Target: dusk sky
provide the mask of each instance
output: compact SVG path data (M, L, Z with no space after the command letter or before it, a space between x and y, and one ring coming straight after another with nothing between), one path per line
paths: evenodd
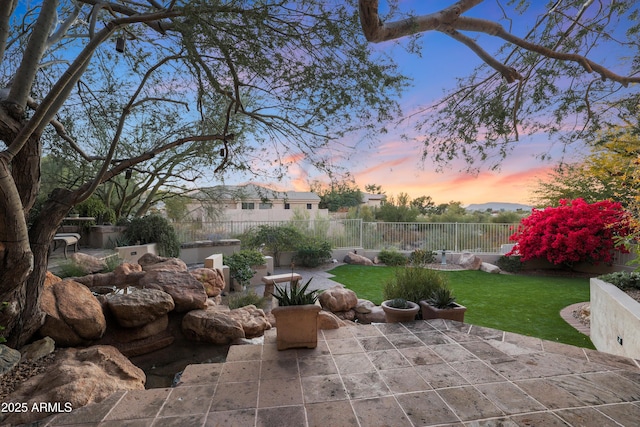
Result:
M379 184L387 195L397 195L401 192L407 193L413 198L425 195L431 196L436 203L459 201L465 204L491 202L507 202L531 204L532 191L538 178L545 178L547 174L560 159L560 147L554 147L546 135L520 136L520 142L502 163L500 169L491 171L488 166L477 165L481 171L474 174L466 173L464 164L460 162L439 168L429 160L421 161L422 152L419 143L406 142L399 137L403 133L412 133L412 121L408 119L396 126L389 125L389 133L380 137L380 141L374 144L361 143L347 160L342 161L337 165L349 171L362 191L366 184ZM441 97L444 90L455 87L455 77L465 77L482 61L465 46L440 33L432 32L422 35L418 41L422 46L422 57L408 53L400 46L406 43L406 39L400 42L387 42L375 45L374 49L385 52L396 60L402 72L413 80L413 85L401 100L405 118ZM304 160L292 155L288 178L274 185L280 189L309 190L309 182L313 180L328 181L323 175L313 173ZM451 0L443 1L406 0L400 2L401 10L421 14L433 12L453 3ZM484 2L467 15L498 21L503 14L495 2ZM525 35L540 9L524 22L514 21L515 35ZM500 45L500 41L481 35L478 41L490 54ZM564 159L570 161L579 157L580 147L572 147L573 153L565 154ZM536 157L544 153L550 153L551 160L541 161ZM345 145L350 145L351 141L345 141Z

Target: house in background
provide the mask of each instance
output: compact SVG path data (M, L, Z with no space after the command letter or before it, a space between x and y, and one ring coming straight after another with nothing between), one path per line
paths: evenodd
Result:
M255 184L247 184L235 186L220 186L203 188L198 190L192 195L194 202L189 205L190 216L192 220L207 222L215 220L220 221L285 221L301 217L311 218L322 217L328 217L328 210L319 208L320 197L313 192L279 191Z
M385 204L386 198L386 194L377 194L363 193L362 198L362 204L371 208L378 208Z

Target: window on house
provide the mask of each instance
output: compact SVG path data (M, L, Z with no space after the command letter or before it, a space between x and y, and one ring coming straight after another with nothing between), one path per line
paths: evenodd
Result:
M312 209L312 205L311 203L307 203L307 209L310 210Z
M248 210L252 210L255 209L255 203L251 202L242 202L242 209Z
M259 205L259 209L272 209L272 203L260 203Z
M284 209L287 210L291 209L290 204L291 203L285 203L284 205Z

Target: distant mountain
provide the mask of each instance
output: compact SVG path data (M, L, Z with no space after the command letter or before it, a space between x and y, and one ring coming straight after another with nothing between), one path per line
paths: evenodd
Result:
M490 202L489 203L475 204L471 204L465 207L467 211L487 211L489 208L493 211L518 211L516 210L530 211L532 210L532 206L522 204L514 203Z

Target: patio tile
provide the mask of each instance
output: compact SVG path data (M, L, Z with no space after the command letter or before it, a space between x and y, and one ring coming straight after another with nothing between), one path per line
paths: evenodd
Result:
M233 382L238 382L257 381L260 376L261 361L240 361L238 362L226 362L223 367L219 380L220 383Z
M437 391L440 396L458 416L464 421L486 418L496 417L500 417L505 415L496 405L483 395L474 387L469 386L443 389Z
M307 418L309 427L352 427L357 425L357 419L349 401L343 400L344 401L314 403L306 405Z
M410 329L404 327L402 323L382 323L374 325L385 335L403 333L407 333ZM413 327L416 323L407 323L410 325L409 328Z
M298 366L301 377L335 374L339 373L332 357L327 355L327 356L308 357L306 358L298 359Z
M582 408L568 409L556 411L554 413L571 425L585 427L619 427L619 424L612 420L595 409L590 407L586 407Z
M358 340L365 351L373 351L389 349L395 348L386 336L380 335L381 336L365 337L359 337Z
M453 341L458 343L465 342L480 341L481 339L480 337L456 330L445 330L441 332Z
M208 412L212 398L216 389L216 385L199 385L195 386L186 386L174 388L172 392L167 399L158 416L163 417L180 416L192 414L199 414Z
M538 338L518 334L510 332L505 332L504 337L504 342L514 344L521 347L537 351L542 351L543 349L542 340Z
M471 329L469 331L469 335L474 335L489 340L489 339L494 340L502 341L504 337L504 331L499 330L481 326L472 325Z
M296 355L298 359L303 359L309 357L316 357L325 355L329 355L331 354L325 340L320 340L319 338L316 348L311 349L305 348L300 348L296 350Z
M188 415L168 417L160 417L156 418L151 427L178 427L202 425L205 421L206 417L206 414L196 414L192 415Z
M217 384L223 365L222 363L212 363L210 364L198 364L188 365L184 370L177 385L179 386L205 384Z
M511 360L512 357L494 347L485 341L480 341L476 342L468 342L459 344L480 359L485 360L498 361Z
M386 336L396 348L401 349L399 348L420 347L424 347L424 343L414 334L391 334Z
M290 349L282 351L278 350L274 340L274 343L267 344L265 343L263 347L262 357L262 361L269 360L297 359L297 349Z
M540 412L536 413L527 414L519 415L515 415L510 417L518 426L527 427L535 427L539 426L544 427L566 427L569 425L553 413L545 412Z
M404 394L397 396L398 402L414 425L418 426L450 423L454 423L460 421L456 415L438 395L435 391L424 391L422 392Z
M342 354L359 353L363 353L364 351L360 345L357 339L352 337L353 338L334 339L328 340L327 344L332 355Z
M378 370L393 369L410 366L410 364L404 356L397 350L394 349L390 350L386 350L371 352L367 353L373 364Z
M536 367L527 365L517 360L490 360L489 365L506 378L512 381L530 379L542 377L541 373L537 371Z
M404 412L397 402L393 397L388 396L378 398L352 401L352 405L361 426L384 426L401 427L405 426L409 427L413 425L409 420Z
M539 411L547 409L545 407L514 385L507 382L478 385L477 389L487 397L499 408L506 414L514 414Z
M130 420L155 417L172 391L172 389L154 389L150 390L135 390L129 391L122 397L105 418L105 420Z
M378 328L374 325L368 324L370 325L361 325L356 328L353 328L352 333L355 337L366 337L381 336L382 334Z
M470 384L478 384L505 381L506 379L501 375L481 361L466 361L464 362L456 362L450 363L450 366L466 379Z
M324 376L304 377L301 379L303 392L304 402L322 402L348 399L341 379L339 375L322 375Z
M353 338L354 336L350 328L340 328L336 329L328 329L319 331L319 335L321 332L325 340L346 339Z
M588 377L581 375L571 375L567 376L561 376L549 379L550 382L560 387L574 395L578 399L586 404L593 405L598 405L610 403L622 403L623 399L611 391L604 385L592 380Z
M545 379L538 379L532 380L519 381L514 384L524 390L527 394L541 403L548 409L559 409L576 407L584 405L583 403L570 393L557 385L552 383Z
M119 420L109 420L99 423L97 427L151 427L155 421L155 418L147 418L143 419ZM79 424L83 427L88 427L87 425Z
M422 365L443 363L445 359L443 359L429 347L423 346L424 347L419 347L403 348L399 350L408 361L413 365Z
M426 345L428 346L442 344L448 344L453 343L453 340L446 335L441 332L437 331L427 331L423 332L417 332L413 334L419 339Z
M543 350L548 353L553 353L561 355L579 359L583 362L587 362L587 358L584 349L579 347L569 345L552 341L542 340Z
M227 362L232 361L260 360L261 358L263 345L231 345L229 349L226 359Z
M257 410L254 407L249 409L245 409L226 411L210 412L207 417L204 427L218 427L222 426L229 427L247 427L255 425L256 415ZM182 427L187 427L186 425Z
M524 354L539 353L542 351L540 350L532 349L532 348L504 341L491 340L490 344L495 348L509 356L515 356Z
M494 418L482 420L478 420L470 422L465 424L465 426L474 427L518 427L521 425L509 418L504 417L502 418ZM524 426L542 426L547 427L543 424L521 424Z
M333 357L336 366L338 371L341 375L360 373L375 371L375 367L365 353L355 353L353 354L349 354L337 355Z
M614 355L607 353L599 352L595 350L585 349L585 352L589 360L592 362L598 363L612 368L637 370L640 365L638 362L631 359L620 356Z
M342 378L344 385L348 395L351 399L358 399L385 396L390 394L389 389L384 381L378 372L366 372L366 373L343 375Z
M258 389L259 385L258 381L253 381L249 382L243 382L219 384L213 397L210 409L210 412L219 411L228 411L232 410L253 408L257 407Z
M640 383L631 381L612 372L602 372L596 373L584 374L584 377L589 379L589 380L601 385L623 399L623 400L628 402L635 401L640 401Z
M478 358L466 349L459 344L444 344L431 346L429 347L436 353L444 360L448 362L478 360Z
M419 374L429 385L435 389L440 388L461 386L470 384L452 368L447 364L435 364L433 365L428 365L416 366L415 369Z
M268 379L260 381L258 395L258 407L261 408L279 406L286 406L302 404L303 402L301 385L299 379Z
M429 390L431 388L418 373L416 369L412 367L407 367L403 368L383 370L378 373L393 393L405 393Z
M125 394L125 391L116 391L105 399L98 403L91 404L74 410L70 413L64 413L56 415L52 420L51 425L60 426L70 424L85 424L96 423L102 420L112 409Z
M637 425L640 419L640 406L628 403L620 404L602 406L598 406L596 409L620 424L624 426L630 426Z
M298 365L294 359L282 359L280 360L266 360L261 363L260 379L272 379L276 378L281 379L287 379L296 378L299 376Z
M306 423L304 406L300 405L298 406L294 406L271 408L258 409L256 420L256 427L280 427L289 425L290 426L304 426Z

